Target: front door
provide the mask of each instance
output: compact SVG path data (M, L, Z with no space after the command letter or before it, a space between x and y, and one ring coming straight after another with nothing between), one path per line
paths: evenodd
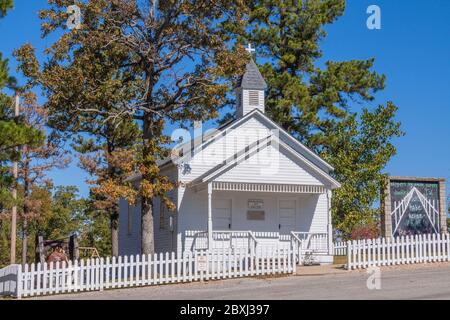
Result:
M279 200L278 205L279 203L279 209L278 207L279 215L279 229L281 233L288 233L295 230L296 203L296 200Z
M213 230L223 231L231 229L231 203L232 205L231 199L214 199L213 204L212 216L213 222Z

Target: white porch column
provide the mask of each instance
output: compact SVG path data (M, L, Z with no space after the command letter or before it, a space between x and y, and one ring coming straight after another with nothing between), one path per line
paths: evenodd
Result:
M327 190L327 200L328 220L328 226L327 224L328 230L328 251L329 255L333 255L334 254L333 249L333 234L332 223L331 204L332 192L331 190Z
M212 183L210 182L209 181L207 191L208 189L208 248L211 249L212 249L213 238L212 231L213 231L212 228Z

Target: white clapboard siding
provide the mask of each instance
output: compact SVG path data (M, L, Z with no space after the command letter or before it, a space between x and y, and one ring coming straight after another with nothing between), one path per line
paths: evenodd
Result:
M314 173L309 172L305 169L306 165L285 151L280 147L275 147L271 145L266 148L244 160L237 166L231 169L216 179L217 181L234 182L259 183L297 184L302 185L316 185L320 186L324 184Z
M189 161L190 169L189 174L180 175L182 178L183 182L188 182L198 177L207 171L215 167L247 146L271 135L271 128L264 124L258 119L254 117L248 119L237 128L228 131L225 135L219 133L214 140L211 140L204 145L203 149L198 151Z
M0 295L12 295L19 298L24 297L90 291L127 287L134 287L194 281L202 281L269 274L284 274L295 273L296 267L293 252L290 248L267 248L263 251L250 253L246 250L234 250L228 248L223 250L187 252L181 255L177 255L173 252L150 255L141 255L94 259L46 264L41 263L22 266L14 265L0 270Z
M423 235L404 236L392 238L380 238L376 239L348 241L346 246L347 260L347 269L368 268L374 266L381 266L422 263L439 262L446 262L450 261L450 234L427 234Z

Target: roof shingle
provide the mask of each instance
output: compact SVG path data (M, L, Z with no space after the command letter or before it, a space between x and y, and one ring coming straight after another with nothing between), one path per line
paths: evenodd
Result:
M245 89L261 90L265 90L267 89L267 85L257 66L253 60L252 58L248 64L247 64L245 73L244 74L240 79L238 87Z

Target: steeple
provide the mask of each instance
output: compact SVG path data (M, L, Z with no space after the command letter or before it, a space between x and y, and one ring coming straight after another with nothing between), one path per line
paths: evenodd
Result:
M263 114L265 111L265 90L267 89L267 85L252 57L246 67L246 70L244 74L240 79L236 90L237 100L237 117L239 118L244 116L248 113L255 109L259 109ZM247 49L250 53L255 50L250 45Z

